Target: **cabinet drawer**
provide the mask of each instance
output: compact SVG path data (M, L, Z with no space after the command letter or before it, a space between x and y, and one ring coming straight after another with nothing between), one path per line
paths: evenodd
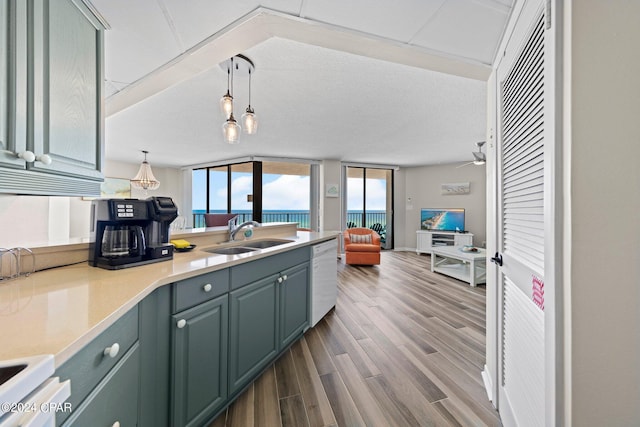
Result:
M249 263L236 266L231 268L231 289L236 289L250 283L267 276L278 273L293 266L310 261L310 247L303 247L294 250L260 259Z
M60 376L61 380L71 379L71 395L68 400L75 409L95 387L119 361L127 351L138 340L138 307L136 306L127 313L59 368L54 376ZM104 354L106 348L112 347L116 342L120 350L112 357ZM62 418L69 414L63 412L59 414Z
M138 342L123 357L120 361L79 407L73 407L71 415L63 426L113 426L117 422L122 426L136 426L138 422L138 413L139 391L138 383L140 362L140 354Z
M224 269L177 282L172 285L172 314L194 306L219 296L229 291L229 269Z

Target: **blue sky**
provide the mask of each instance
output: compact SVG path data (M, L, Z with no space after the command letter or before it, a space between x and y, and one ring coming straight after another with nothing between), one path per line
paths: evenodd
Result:
M263 210L309 210L309 176L263 174ZM248 173L233 173L232 178L232 210L251 210L252 204L247 202L247 194L252 194L252 175ZM384 180L372 179L367 179L367 210L385 210L386 196L386 184ZM193 210L203 210L207 207L205 195L206 187L206 170L194 171L193 180ZM217 189L210 195L212 209L226 209L226 173L212 173L212 186ZM361 178L349 178L347 187L348 203L348 210L362 210L363 206L362 200L363 194Z

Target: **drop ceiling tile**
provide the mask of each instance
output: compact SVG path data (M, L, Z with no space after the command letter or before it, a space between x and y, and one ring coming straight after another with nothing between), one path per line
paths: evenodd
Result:
M410 40L441 6L445 0L409 0L383 1L353 0L349 1L337 0L309 0L304 2L301 14L302 18L307 18L348 28L394 40L406 42Z
M473 0L449 0L439 10L428 23L413 39L411 43L463 58L471 59L487 64L492 63L509 16L508 7L504 7L502 3L487 0L483 1Z
M120 83L131 83L169 61L180 53L180 49L162 12L155 0L92 0L92 3L107 21L112 28L105 32L105 79Z
M274 0L258 1L252 0L228 1L224 2L207 0L174 1L170 0L159 0L165 7L174 23L180 38L186 49L193 46L224 28L233 22L252 11L260 6L285 13L298 14L301 6L301 0Z

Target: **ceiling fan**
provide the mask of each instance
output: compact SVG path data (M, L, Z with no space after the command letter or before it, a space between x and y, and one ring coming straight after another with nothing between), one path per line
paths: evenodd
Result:
M486 162L486 158L485 153L482 152L482 148L486 141L479 141L481 142L476 142L477 148L478 146L478 151L476 152L472 152L474 159L473 161L472 161L456 167L458 168L472 164L477 165L484 165Z

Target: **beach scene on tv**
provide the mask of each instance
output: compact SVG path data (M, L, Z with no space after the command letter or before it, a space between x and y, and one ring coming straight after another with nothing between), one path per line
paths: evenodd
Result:
M421 209L421 230L452 231L457 231L461 232L465 230L465 209Z

